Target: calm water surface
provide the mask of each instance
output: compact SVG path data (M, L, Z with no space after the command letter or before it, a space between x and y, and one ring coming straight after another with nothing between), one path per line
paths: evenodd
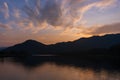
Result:
M70 66L64 65L65 66L55 64L53 63L47 62L41 65L39 65L33 68L29 68L22 65L22 64L11 62L5 61L7 62L0 62L0 80L120 80L120 72L115 71L111 72L104 70L99 71L95 71L91 69L86 69L88 68L84 69L79 67Z

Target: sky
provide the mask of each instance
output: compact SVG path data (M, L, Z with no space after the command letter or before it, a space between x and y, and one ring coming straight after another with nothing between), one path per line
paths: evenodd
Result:
M118 0L0 0L0 47L4 47L11 46L15 44L23 42L26 40L31 39L36 40L45 44L54 44L59 42L63 42L72 41L78 39L82 37L88 37L96 35L114 34L119 33L120 33L120 1Z

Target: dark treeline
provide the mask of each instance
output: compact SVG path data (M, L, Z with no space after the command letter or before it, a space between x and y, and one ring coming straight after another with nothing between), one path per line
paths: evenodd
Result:
M96 71L102 70L104 69L110 71L120 71L120 68L119 59L115 58L116 59L97 59L88 57L84 58L81 56L82 57L78 56L74 57L70 56L46 56L48 57L43 56L45 57L41 56L43 57L37 56L23 56L25 57L21 56L16 56L18 57L8 57L0 58L2 63L3 62L5 61L3 60L7 60L5 58L11 58L9 59L8 60L9 60L13 62L13 63L17 63L21 64L26 67L32 69L30 68L34 68L41 65L45 63L55 64L61 66L69 66L78 67L86 69L92 69Z

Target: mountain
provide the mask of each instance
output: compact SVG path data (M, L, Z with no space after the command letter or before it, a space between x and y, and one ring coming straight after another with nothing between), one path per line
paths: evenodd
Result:
M15 55L13 56L20 55L24 55L22 56L26 55L30 55L34 53L43 53L46 49L46 45L43 44L34 40L28 40L20 44L15 45L11 47L9 47L3 50L2 53L5 53L6 55ZM11 53L12 53L13 54L11 54Z
M114 53L114 55L119 55L120 57L120 44L119 44L112 46L109 50L109 51L111 54Z
M78 53L82 51L87 51L93 49L104 49L102 48L107 49L111 47L111 46L116 45L120 43L120 34L107 34L109 35L99 36L95 36L88 38L81 38L72 42L67 42L59 43L52 45L51 46L55 49L53 51L55 52L60 51L58 52L62 52L65 53L63 52L70 53Z
M0 47L0 51L6 48L7 47Z
M120 34L108 34L110 35L99 36L95 36L88 38L81 38L77 40L70 42L66 42L58 43L50 45L46 45L41 43L34 40L28 40L20 44L18 44L14 46L8 48L1 51L1 55L14 55L16 56L21 55L25 56L23 55L28 55L45 54L52 54L59 55L57 54L62 55L88 55L89 53L93 54L95 53L96 55L96 53L101 55L102 52L102 54L107 53L111 51L111 53L116 51L116 49L119 50L120 46L119 47L120 41Z

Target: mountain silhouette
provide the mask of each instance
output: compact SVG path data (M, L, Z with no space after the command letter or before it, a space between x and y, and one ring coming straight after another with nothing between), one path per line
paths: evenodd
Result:
M24 55L22 56L27 55L32 55L34 53L40 53L44 51L45 49L46 51L46 45L43 44L34 40L28 40L22 43L18 44L17 44L11 47L9 47L2 51L4 53L8 53L6 55L16 55L14 56L19 55ZM11 54L11 53L12 53L13 54Z
M95 36L88 38L81 38L77 40L69 42L55 43L57 44L47 45L43 44L34 40L28 40L22 43L18 44L14 46L9 47L5 49L0 52L1 53L0 55L9 56L16 56L20 55L18 56L31 55L47 54L62 55L86 55L90 54L90 53L95 55L96 54L101 54L99 55L103 54L110 53L112 54L115 53L119 53L120 49L120 34L107 34L109 35L99 36Z
M78 53L82 52L80 53L95 49L105 49L103 50L108 49L114 45L116 45L120 43L120 34L107 34L109 35L99 36L95 36L88 38L81 38L72 42L68 42L58 43L53 45L49 45L51 46L53 50L52 51L56 53L59 51L61 53L67 53L65 54L69 53L67 54L73 53L71 54L75 53L73 54Z
M6 48L7 47L0 47L0 51Z

